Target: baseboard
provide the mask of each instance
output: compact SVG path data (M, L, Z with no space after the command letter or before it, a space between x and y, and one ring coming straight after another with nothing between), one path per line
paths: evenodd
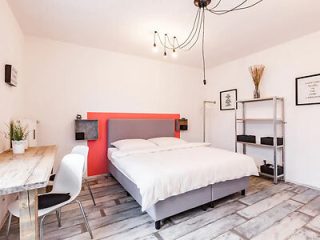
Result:
M320 188L313 186L312 186L298 182L293 180L287 179L286 178L286 182L291 183L305 187L316 190L320 191Z

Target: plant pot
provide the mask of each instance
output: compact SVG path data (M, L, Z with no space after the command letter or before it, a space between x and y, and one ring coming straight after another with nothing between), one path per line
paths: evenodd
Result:
M23 154L25 151L25 141L12 141L12 149L14 154Z

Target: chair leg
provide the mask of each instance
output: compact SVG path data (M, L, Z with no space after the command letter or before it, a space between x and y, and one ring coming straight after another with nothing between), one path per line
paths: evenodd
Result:
M6 236L8 237L10 232L11 223L12 219L12 215L10 212L9 215L7 226Z
M43 240L44 238L44 222L46 215L45 215L41 218L40 223L40 240Z
M76 200L77 204L78 202L79 207L84 219L87 231L89 232L91 239L93 239L93 235L89 224L86 216L84 210L80 201Z
M56 215L58 223L58 227L60 228L62 226L61 221L61 209L57 209L59 210L56 210Z
M84 180L87 186L92 199L94 205L96 206L96 204L92 191L90 186L87 180L85 178Z

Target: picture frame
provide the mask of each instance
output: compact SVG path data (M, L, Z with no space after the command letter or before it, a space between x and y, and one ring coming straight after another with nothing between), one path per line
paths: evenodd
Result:
M304 76L296 78L296 106L320 104L320 74L316 74L312 75Z
M233 110L237 109L237 89L231 89L229 90L221 91L220 94L220 110L222 111L229 110Z

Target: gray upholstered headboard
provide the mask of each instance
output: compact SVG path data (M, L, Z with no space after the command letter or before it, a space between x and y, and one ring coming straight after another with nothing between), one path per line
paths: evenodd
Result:
M112 142L119 140L126 139L131 139L138 138L145 139L157 137L175 137L175 120L171 119L109 119L107 123L108 125L108 147L110 147Z

